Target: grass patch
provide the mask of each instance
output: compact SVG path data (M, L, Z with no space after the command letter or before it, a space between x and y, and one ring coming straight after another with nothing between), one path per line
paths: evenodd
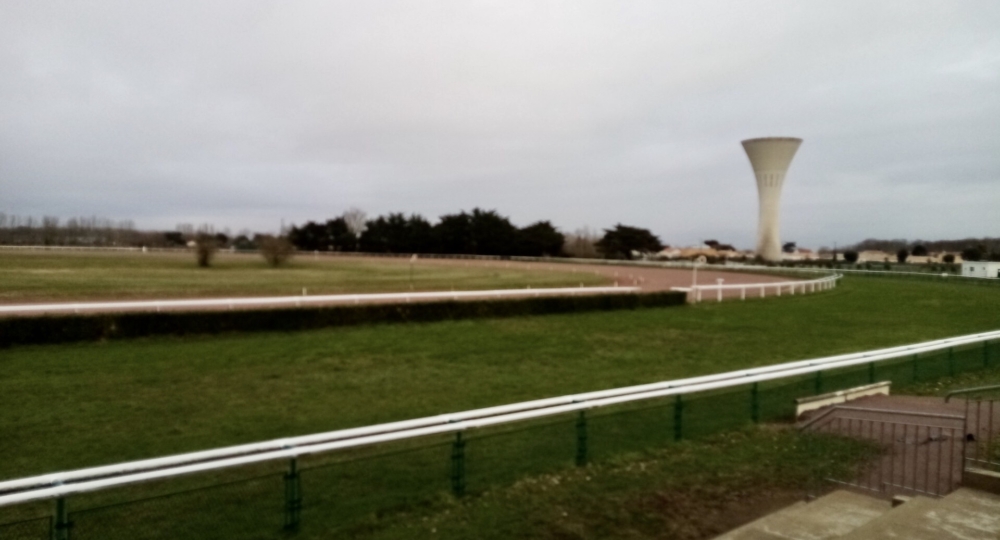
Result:
M876 448L855 440L811 434L800 434L790 429L767 426L736 431L695 442L683 442L653 451L623 456L601 464L525 478L514 484L467 500L443 499L431 508L380 519L372 517L345 533L356 538L400 539L419 538L468 538L491 539L526 538L543 540L624 538L635 539L669 538L679 540L710 538L798 499L830 489L824 479L844 476L878 452Z
M0 303L9 304L52 301L112 300L244 296L299 295L305 287L311 295L349 293L398 292L411 290L410 264L406 259L359 259L301 254L284 267L272 268L257 254L218 253L210 268L198 268L193 253L119 253L111 252L61 253L0 251ZM496 289L534 287L552 287L608 284L609 279L590 273L573 273L570 267L557 271L541 271L516 265L508 266L499 260L490 266L418 259L413 265L412 286L416 291Z
M958 374L953 377L947 377L903 385L892 390L897 393L922 396L937 396L942 397L951 391L964 389L1000 385L1000 367L991 367L993 368ZM980 397L984 399L1000 399L1000 389L977 394L971 394L971 398ZM964 400L966 395L959 395L952 399ZM1000 364L999 358L996 364Z
M0 426L0 479L409 418L544 397L684 377L995 329L1000 326L995 308L1000 290L921 282L847 279L839 289L821 294L675 308L345 328L299 332L176 338L151 338L88 344L15 347L0 352ZM762 405L777 416L792 394ZM695 417L712 417L712 411L695 407L688 410Z

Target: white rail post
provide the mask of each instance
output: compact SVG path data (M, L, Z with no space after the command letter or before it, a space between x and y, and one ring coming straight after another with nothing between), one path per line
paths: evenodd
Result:
M718 285L717 292L717 302L721 302L722 300L722 286L724 282L724 279L720 278L716 279Z
M745 301L746 297L746 287L744 286L745 287L741 287L741 300L744 301Z

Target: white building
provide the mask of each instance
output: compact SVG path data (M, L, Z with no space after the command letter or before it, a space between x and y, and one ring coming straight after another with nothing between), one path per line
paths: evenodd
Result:
M1000 262L986 261L962 261L962 276L968 277L991 278L1000 278Z

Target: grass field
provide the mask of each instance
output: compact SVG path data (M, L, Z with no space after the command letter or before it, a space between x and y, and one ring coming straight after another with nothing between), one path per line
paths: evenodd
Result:
M269 333L197 338L164 338L59 346L21 347L0 351L0 424L5 429L0 445L0 479L43 472L367 424L549 396L710 373L1000 328L1000 290L936 283L847 279L840 288L824 294L674 308L507 319L358 327L294 333Z
M18 252L0 251L0 303L10 304L51 301L284 295L299 295L305 287L309 294L392 292L409 291L411 286L410 266L406 259L371 259L315 257L311 254L301 254L284 267L272 268L257 254L218 253L210 268L197 268L193 254L188 253L44 252ZM418 291L522 288L528 286L549 287L608 284L607 278L588 274L573 274L568 266L565 271L535 271L518 268L470 266L424 263L419 260L413 264L412 287Z

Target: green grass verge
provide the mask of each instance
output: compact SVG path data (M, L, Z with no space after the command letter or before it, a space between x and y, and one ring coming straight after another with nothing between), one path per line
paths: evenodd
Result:
M659 381L1000 328L996 307L1000 290L934 283L848 279L836 290L822 294L676 308L359 327L284 333L237 334L214 337L154 338L88 344L19 347L0 351L0 423L5 429L0 445L0 479L409 418L563 394ZM786 396L763 405L777 412L787 406ZM688 411L696 417L711 417L711 411L694 407ZM811 393L811 382L797 391Z
M297 539L337 538L399 539L423 538L531 539L668 538L681 540L711 537L801 498L831 489L827 478L850 478L854 469L878 453L873 446L849 439L817 434L801 434L787 428L766 426L736 430L697 441L680 442L663 448L627 453L583 467L561 466L542 472L525 471L517 481L476 490L459 499L449 494L446 474L448 444L431 445L342 462L306 465L300 469L303 503ZM190 538L200 540L234 538L283 539L283 476L275 471L229 483L176 491L170 494L118 504L96 494L71 497L69 504L74 538L129 539ZM0 531L26 538L45 537L45 519L5 527L0 519ZM477 458L468 467L488 473L491 463Z
M343 533L353 538L394 539L429 538L454 539L607 539L614 538L643 539L666 538L680 540L710 538L794 500L830 489L827 478L847 478L855 467L878 453L876 448L851 439L805 434L766 426L739 430L700 441L680 443L648 452L627 454L603 463L582 468L568 468L554 473L527 477L513 484L464 501L444 497L430 507L386 517L372 516ZM304 523L306 533L317 530ZM306 538L321 538L319 534L305 534Z
M304 287L311 295L349 293L399 292L411 290L410 266L407 259L358 259L300 254L286 266L271 269L259 255L219 253L210 268L197 268L193 253L124 253L106 252L64 253L0 251L0 303L9 304L50 301L111 300L168 298L288 295L300 295ZM570 267L556 271L539 271L515 266L509 267L499 260L491 266L458 262L449 265L419 260L413 264L412 285L416 291L496 289L534 287L549 287L608 284L608 278L585 273L573 273Z

